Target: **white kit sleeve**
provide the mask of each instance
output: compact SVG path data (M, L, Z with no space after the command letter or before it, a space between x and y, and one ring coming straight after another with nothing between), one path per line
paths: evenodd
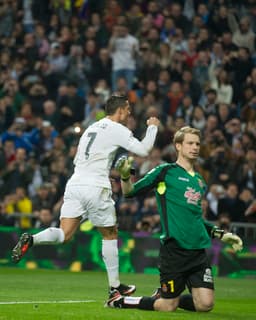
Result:
M140 141L134 137L132 136L130 136L130 138L128 142L128 145L124 148L131 152L135 153L135 154L143 157L148 155L151 150L153 147L156 137L158 129L157 126L153 125L149 125L146 131L146 134L142 141Z

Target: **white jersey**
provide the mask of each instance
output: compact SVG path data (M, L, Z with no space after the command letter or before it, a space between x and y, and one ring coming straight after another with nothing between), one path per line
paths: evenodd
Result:
M81 137L79 143L77 152L74 161L75 168L73 174L69 180L68 185L91 185L100 187L111 188L109 177L110 170L118 148L121 147L140 156L147 156L153 146L157 132L157 126L151 125L148 127L144 139L140 141L134 137L131 131L126 127L119 123L113 121L107 118L104 118L88 127Z
M135 54L138 50L138 41L135 37L131 35L127 35L126 37L120 38L116 38L114 44L115 49L112 53L113 65L113 70L115 71L123 69L134 70L135 70L136 66L136 62L134 56Z

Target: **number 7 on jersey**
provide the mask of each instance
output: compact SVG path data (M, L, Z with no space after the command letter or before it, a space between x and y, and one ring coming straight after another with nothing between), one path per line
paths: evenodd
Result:
M89 139L88 143L86 147L85 154L86 159L88 159L89 155L90 149L96 137L97 133L95 132L89 132L87 135L87 136Z

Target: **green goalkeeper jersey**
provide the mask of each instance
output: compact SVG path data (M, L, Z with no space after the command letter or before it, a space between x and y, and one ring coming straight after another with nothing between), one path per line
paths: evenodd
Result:
M201 249L210 247L211 241L209 234L214 226L203 219L202 215L201 200L205 192L206 186L205 182L200 174L196 173L192 175L176 163L164 164L158 166L150 171L141 179L133 185L133 189L126 197L131 197L145 193L153 189L155 190L158 208L161 219L162 231L161 242L173 238L177 241L180 247L186 249Z

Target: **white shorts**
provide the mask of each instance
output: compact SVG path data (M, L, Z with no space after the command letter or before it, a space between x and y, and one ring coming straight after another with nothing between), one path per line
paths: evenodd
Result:
M101 227L116 226L116 214L115 209L114 202L112 198L112 193L111 189L106 188L83 185L75 186L77 185L67 185L64 195L64 202L61 208L60 218L70 218L81 217L81 221L89 219L95 227Z

